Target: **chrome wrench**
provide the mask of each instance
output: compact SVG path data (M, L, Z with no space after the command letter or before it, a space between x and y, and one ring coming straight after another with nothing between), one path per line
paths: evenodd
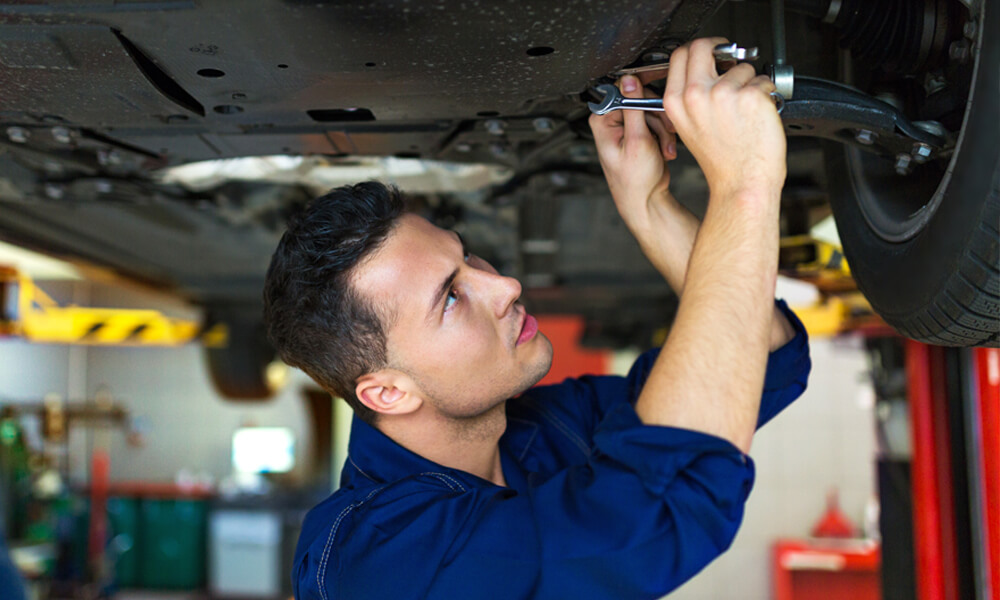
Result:
M602 84L593 89L605 97L599 102L591 102L587 105L593 114L603 115L616 110L635 110L657 112L663 112L664 110L662 98L632 98L624 97L616 85L610 84ZM775 103L779 116L784 108L784 99L782 95L776 92L770 92L771 97Z
M719 44L713 50L713 55L717 63L723 64L730 62L749 62L757 60L759 56L759 49L755 47L744 48L734 42ZM621 76L665 69L669 67L669 58L637 67L620 69L612 74L619 77Z
M602 84L593 89L604 97L601 101L588 103L588 107L593 114L603 115L615 110L634 110L658 112L664 111L661 98L629 98L622 96L617 86L610 84ZM758 48L754 47L746 48L739 47L735 42L716 46L713 51L717 63L723 63L737 61L752 61L758 57ZM631 74L655 70L663 70L669 68L669 61L627 69L615 73L619 75ZM775 102L779 115L783 109L784 105L784 98L776 92L770 94Z

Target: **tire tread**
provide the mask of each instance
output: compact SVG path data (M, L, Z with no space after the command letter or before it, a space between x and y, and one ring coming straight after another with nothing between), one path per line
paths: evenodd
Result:
M969 239L956 270L926 308L894 324L903 334L926 343L948 346L966 346L972 344L995 347L1000 346L1000 233L992 224L1000 219L1000 190L995 186L984 205L983 218Z

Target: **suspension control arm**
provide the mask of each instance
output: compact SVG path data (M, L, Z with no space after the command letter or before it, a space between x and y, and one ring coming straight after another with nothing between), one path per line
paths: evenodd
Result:
M912 161L922 163L937 157L947 143L943 128L915 124L893 106L846 85L817 78L795 76L795 98L786 100L781 116L787 136L820 137L854 145L863 150L899 160L901 155L909 156Z

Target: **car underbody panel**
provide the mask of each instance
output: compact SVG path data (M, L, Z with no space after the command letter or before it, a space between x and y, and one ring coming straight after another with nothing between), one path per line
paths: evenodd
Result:
M618 345L667 322L677 300L642 255L611 208L587 122L592 88L623 67L653 63L696 35L719 35L761 50L760 67L774 60L774 29L767 1L643 0L625 4L585 0L552 1L400 0L333 2L294 0L0 1L0 236L23 245L107 267L210 306L258 303L264 271L288 215L321 190L286 178L265 182L222 180L212 187L187 185L167 170L188 163L255 156L293 156L355 173L366 157L424 161L502 166L503 180L489 179L477 191L429 190L416 199L424 214L442 224L462 228L476 251L525 282L525 298L546 312L574 312L595 324L615 314L617 336L594 330L594 339L616 338ZM968 90L968 23L961 14L975 15L974 1L922 0L869 6L860 0L789 0L784 36L795 75L819 79L788 105L789 175L783 198L784 231L798 235L827 214L825 163L819 136L858 148L902 173L951 155ZM671 167L673 192L684 205L701 214L708 195L703 175L684 148ZM859 81L864 92L822 83L845 80L846 49L860 60L880 61L889 78ZM897 213L920 212L904 202ZM902 170L899 156L913 154Z

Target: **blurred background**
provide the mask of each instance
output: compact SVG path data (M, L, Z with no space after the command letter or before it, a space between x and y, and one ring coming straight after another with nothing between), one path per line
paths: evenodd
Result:
M345 402L331 398L300 371L271 365L277 394L265 402L232 401L216 390L199 338L176 344L162 337L144 344L40 343L21 335L0 339L0 484L8 546L29 598L172 598L289 598L290 563L301 519L309 508L334 490L345 455L351 413ZM878 509L884 493L909 496L908 466L912 450L902 358L904 342L874 320L821 305L814 285L781 277L778 293L799 309L811 332L812 376L806 393L756 436L752 451L758 474L742 528L731 550L670 597L682 598L774 598L779 580L815 569L817 579L802 586L831 586L824 578L839 578L863 597L879 597L881 540ZM0 248L0 263L17 270L24 288L29 280L61 307L115 307L108 320L141 308L179 325L202 320L201 310L171 296L125 282L94 281L72 265L4 244ZM570 315L540 316L540 327L555 343L555 362L546 382L584 373L625 373L641 348L611 350L581 346L584 319ZM893 536L910 535L896 523Z

